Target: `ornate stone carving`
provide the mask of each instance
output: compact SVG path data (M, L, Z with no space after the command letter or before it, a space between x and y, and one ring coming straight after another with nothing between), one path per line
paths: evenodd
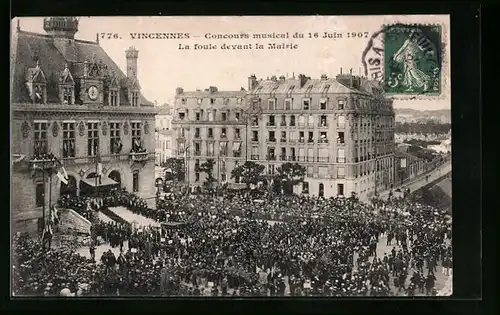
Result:
M23 138L28 138L30 130L30 126L28 122L26 121L24 121L21 127L22 134Z
M144 125L144 131L146 135L149 134L150 128L149 123L146 121Z
M79 130L79 134L82 138L84 136L85 130L85 126L83 122L81 121L78 128Z
M54 138L58 136L59 130L59 126L57 122L55 121L54 120L52 127L52 134Z
M106 136L107 135L108 127L108 126L106 122L103 122L102 125L102 132L103 136Z
M127 121L126 121L123 126L124 134L124 135L128 135L129 130L129 126Z

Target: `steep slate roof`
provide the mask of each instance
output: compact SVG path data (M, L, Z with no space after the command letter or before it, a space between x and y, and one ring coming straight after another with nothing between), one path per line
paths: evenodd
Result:
M306 79L302 87L300 85L300 78L288 78L282 81L278 79L274 80L258 80L256 87L249 92L249 94L268 94L272 93L279 94L287 94L292 87L291 94L306 94L304 93L319 94L325 93L332 94L340 94L357 93L366 94L367 92L361 87L358 89L346 86L340 82L335 78L319 79L312 79L310 78ZM312 88L310 89L311 84Z
M246 93L246 91L218 91L214 92L206 91L187 91L177 95L176 94L176 98L183 97L189 97L210 98L230 98L241 97L241 98L245 97Z
M60 103L58 95L57 85L61 74L64 70L66 62L73 77L80 71L81 66L75 62L91 61L94 55L98 61L102 61L107 67L109 72L114 74L121 85L120 94L120 105L130 105L125 88L127 85L132 83L98 43L81 40L73 40L73 45L65 52L66 56L54 45L52 36L18 30L17 34L13 34L12 61L12 103L31 103L28 89L25 85L26 79L25 77L28 69L36 67L36 60L39 60L40 67L47 79L47 103ZM154 105L149 101L140 93L140 105Z

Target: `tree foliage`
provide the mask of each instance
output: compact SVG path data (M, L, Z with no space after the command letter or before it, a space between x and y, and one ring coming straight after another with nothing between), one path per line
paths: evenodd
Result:
M168 158L165 162L161 163L162 168L163 166L165 177L165 181L174 180L180 181L184 181L185 179L185 168L184 159L180 158L176 158L172 157L173 158Z
M199 165L199 171L205 173L207 176L206 180L204 183L205 186L210 189L212 188L212 184L216 181L215 177L213 176L213 172L215 164L215 163L214 159L206 159L208 160Z
M252 161L246 161L245 163L235 168L231 171L231 178L239 178L241 183L245 183L249 188L251 184L255 185L263 180L263 173L265 169L265 166Z
M283 191L287 194L291 194L293 191L293 186L294 186L304 181L305 176L306 172L306 168L298 163L293 163L287 162L278 167L277 172L276 180L282 184Z

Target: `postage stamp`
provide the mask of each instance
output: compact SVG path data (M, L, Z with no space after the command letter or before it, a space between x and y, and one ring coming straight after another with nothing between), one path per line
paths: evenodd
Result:
M439 95L441 91L441 27L438 25L398 25L385 28L384 47L384 86L386 94L430 94Z

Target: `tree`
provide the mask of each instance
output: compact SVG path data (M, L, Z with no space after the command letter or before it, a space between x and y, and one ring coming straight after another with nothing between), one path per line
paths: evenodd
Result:
M304 181L305 176L306 172L306 168L298 163L290 163L288 162L281 165L277 170L277 174L276 179L281 183L283 190L285 194L293 194L293 187L298 184Z
M216 180L213 175L213 171L215 163L216 162L212 159L207 159L207 161L203 163L199 166L199 170L207 175L207 178L205 182L204 181L204 186L208 188L208 189L212 189L212 185Z
M239 178L241 182L245 183L247 186L247 188L250 188L250 184L256 185L264 179L262 174L265 170L265 166L252 161L246 161L245 163L235 168L231 171L231 178Z
M173 158L169 158L163 163L161 165L164 169L165 177L165 181L174 180L180 181L184 181L185 179L185 168L184 159L180 158L175 158L171 157Z

